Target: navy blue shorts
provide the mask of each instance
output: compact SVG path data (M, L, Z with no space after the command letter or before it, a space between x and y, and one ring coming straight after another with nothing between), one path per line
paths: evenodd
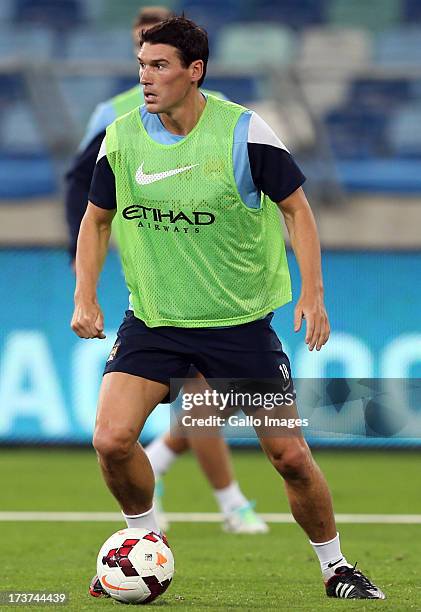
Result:
M106 363L104 374L111 372L122 372L170 385L171 379L182 379L188 376L192 377L191 366L195 368L207 379L246 379L254 381L261 379L279 381L280 391L285 392L293 387L289 359L283 351L281 343L271 325L273 312L262 319L236 326L219 328L181 328L164 326L152 328L147 327L143 321L135 317L132 311L128 310L118 332L116 341ZM167 403L176 398L169 395L162 402Z

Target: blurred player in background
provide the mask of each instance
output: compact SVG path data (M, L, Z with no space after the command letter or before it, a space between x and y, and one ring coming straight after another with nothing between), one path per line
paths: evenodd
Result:
M192 362L209 380L222 378L245 379L264 392L267 378L280 393L293 392L289 361L271 325L274 310L291 300L290 279L278 211L283 214L300 271L301 293L295 308L294 330L299 331L305 318L308 350L321 349L328 339L330 330L324 302L319 239L314 218L301 186L305 179L289 152L267 124L258 115L241 106L204 94L199 89L205 77L209 51L206 32L188 19L172 18L143 33L138 57L146 104L109 125L98 157L78 243L76 263L77 278L72 329L83 338L103 338L104 318L95 291L106 254L113 220L117 222L122 262L133 306L124 319L103 375L94 439L105 482L118 501L129 526L157 530L153 506L154 473L137 439L146 419L159 402L169 402L169 381L185 377ZM315 462L300 430L289 436L277 429L269 435L256 426L262 448L284 481L292 514L309 538L319 560L327 596L337 598L384 599L384 594L343 556L336 527L331 498L325 478ZM283 404L284 414L297 416L295 404Z
M185 437L179 429L173 428L171 432L153 441L146 449L157 483L155 494L155 504L161 527L167 529L168 523L162 510L162 482L161 477L178 457L190 447L194 453L213 490L214 495L224 518L224 530L234 533L264 533L268 531L268 525L253 511L253 503L248 501L235 480L227 444L221 435L210 438ZM107 126L119 117L143 104L143 92L139 84L132 88L99 105L94 112L71 168L67 175L67 184L65 200L66 216L70 238L69 251L73 264L75 256L80 224L87 207L89 190L95 165ZM136 56L139 50L139 36L142 30L146 30L172 15L166 7L152 6L141 9L133 24L132 34ZM198 382L192 390L187 382L185 388L186 393L199 392ZM193 368L190 377L197 376L205 384L204 379Z

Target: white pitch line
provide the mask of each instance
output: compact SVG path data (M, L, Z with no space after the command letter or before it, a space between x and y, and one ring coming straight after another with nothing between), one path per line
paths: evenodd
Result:
M122 522L122 515L117 512L0 512L0 522L12 521L21 522L37 521L54 522ZM335 518L338 523L381 524L421 524L421 515L417 514L336 514ZM223 521L223 516L219 513L184 513L170 512L165 514L170 522L203 523L216 523ZM259 515L268 523L295 523L292 515L285 513L263 513Z

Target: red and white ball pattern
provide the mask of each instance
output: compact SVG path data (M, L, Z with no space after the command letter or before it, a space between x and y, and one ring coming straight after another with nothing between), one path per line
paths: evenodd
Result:
M149 603L155 599L167 589L173 577L174 571L174 559L165 536L145 529L121 529L114 534L104 543L99 552L97 560L97 574L102 585L112 598L122 602L135 604L144 603Z

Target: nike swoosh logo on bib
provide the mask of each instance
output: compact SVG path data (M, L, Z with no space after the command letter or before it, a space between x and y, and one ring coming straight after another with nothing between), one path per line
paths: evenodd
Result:
M184 172L193 168L199 165L199 164L190 165L185 167L169 170L163 172L150 174L146 174L143 170L144 163L143 161L136 173L135 177L136 181L139 185L145 185L153 183L175 175Z

